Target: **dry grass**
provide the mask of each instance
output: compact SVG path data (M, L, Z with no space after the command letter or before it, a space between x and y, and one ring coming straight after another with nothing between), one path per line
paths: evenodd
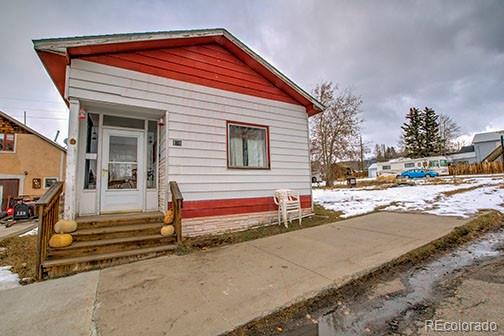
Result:
M397 179L396 176L392 175L381 175L377 177L376 180L379 183L396 183Z
M6 248L5 252L0 255L0 266L12 266L11 271L18 274L21 279L26 278L35 277L35 264L36 248L37 236L25 236L23 237L13 237L0 241L0 247Z
M470 187L453 190L442 192L442 195L448 197L461 193L463 193L483 187L479 185L475 186L472 186Z
M259 227L243 231L220 234L221 235L211 235L185 239L178 251L179 254L186 254L196 249L205 249L225 245L233 244L261 238L275 235L330 223L341 220L341 213L326 209L319 205L315 204L314 207L314 211L315 215L311 217L302 219L302 223L301 227L295 219L292 222L287 229L282 225L274 224L272 225Z
M186 254L196 250L206 249L212 247L233 244L301 229L312 227L334 222L340 220L341 213L325 209L318 205L314 206L315 215L309 218L304 218L300 227L294 219L287 229L282 225L273 225L251 229L245 231L193 238L188 238L178 247L177 254ZM0 247L6 248L5 252L0 255L0 266L12 266L11 271L18 274L21 280L23 278L35 277L35 266L36 246L37 236L26 236L24 237L13 237L0 241Z

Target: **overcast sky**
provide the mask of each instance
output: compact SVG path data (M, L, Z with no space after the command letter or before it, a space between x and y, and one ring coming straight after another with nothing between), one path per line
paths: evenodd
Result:
M28 125L53 139L57 129L62 131L61 141L66 135L66 107L33 50L31 39L80 35L222 27L227 29L306 90L311 91L318 82L331 80L343 87L350 87L363 98L364 139L369 143L397 144L404 115L411 106L428 106L455 119L467 135L482 131L504 129L504 1L277 1L90 1L22 1L0 0L0 109L22 120L23 110L28 114Z

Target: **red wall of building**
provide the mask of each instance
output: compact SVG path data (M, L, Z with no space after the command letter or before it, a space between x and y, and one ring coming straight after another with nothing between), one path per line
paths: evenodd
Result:
M230 91L289 103L298 104L293 98L274 85L224 48L216 43L209 44L131 52L121 52L90 56L79 56L80 59L163 77Z

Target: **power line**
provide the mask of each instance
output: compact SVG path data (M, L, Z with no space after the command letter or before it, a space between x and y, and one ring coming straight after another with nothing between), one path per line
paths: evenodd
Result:
M57 104L64 104L64 102L62 101L53 101L36 99L24 98L20 98L4 97L0 97L0 100L8 100L25 101L42 102L46 103Z
M27 107L15 107L3 106L4 109L17 110L28 111L32 111L47 112L58 113L62 115L64 115L68 113L67 111L58 110L54 109L42 109Z
M67 120L67 118L48 117L40 117L27 115L27 119L39 119L56 120ZM23 116L15 115L11 115L17 118L23 118Z

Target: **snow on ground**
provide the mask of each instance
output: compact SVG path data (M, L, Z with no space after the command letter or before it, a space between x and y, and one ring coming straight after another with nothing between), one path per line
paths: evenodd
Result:
M436 202L433 208L425 211L427 213L445 216L457 216L466 218L474 214L479 210L484 209L492 209L504 212L504 189L494 186L490 186L488 187L483 187L462 193L456 194L450 197L443 196L440 200Z
M462 216L467 216L474 213L479 209L491 209L504 210L502 206L504 189L499 189L498 184L502 183L502 179L488 178L471 178L458 185L450 184L418 184L414 186L400 186L380 190L363 188L326 190L318 189L313 190L314 201L328 209L342 212L342 217L349 217L371 212L378 208L383 208L390 211L422 211L439 215ZM448 197L441 194L444 192L468 188L474 186L483 186L480 188Z
M19 278L17 274L10 271L11 266L3 266L5 267L0 267L0 290L8 289L18 287L20 286L19 282Z
M23 237L28 236L37 235L38 233L38 227L36 227L31 230L20 235L19 236L19 237Z

